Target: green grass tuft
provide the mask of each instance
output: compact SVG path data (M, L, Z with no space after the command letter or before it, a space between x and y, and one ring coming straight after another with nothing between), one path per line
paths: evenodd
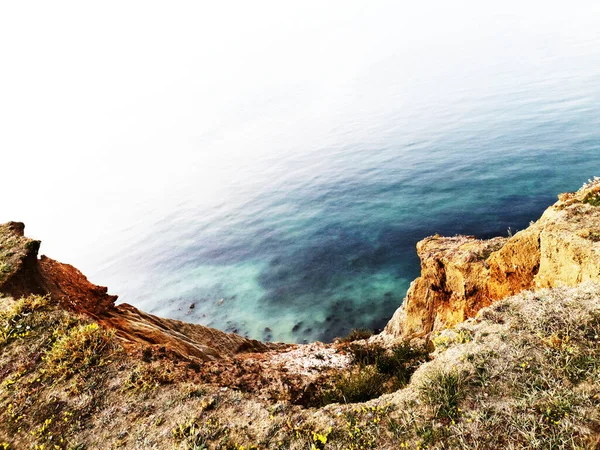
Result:
M595 207L600 206L600 193L598 192L589 192L584 198L582 201L584 203L590 204L590 205Z
M431 373L419 388L421 399L433 408L435 417L440 418L455 419L459 414L459 406L461 401L465 398L467 389L467 377L464 373L455 369L446 372L441 370Z

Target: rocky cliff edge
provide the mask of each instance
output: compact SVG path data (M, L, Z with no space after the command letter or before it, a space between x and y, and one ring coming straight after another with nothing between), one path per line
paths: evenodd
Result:
M534 290L562 285L573 286L585 281L600 281L600 202L600 178L594 178L575 193L560 194L557 202L546 210L538 221L532 222L528 228L506 238L500 237L487 240L480 240L473 236L444 237L437 235L424 239L417 244L417 251L421 261L421 276L412 282L403 304L396 312L384 330L383 336L395 338L419 338L455 325L475 315L479 310L495 301L525 290Z
M225 333L215 329L170 319L164 319L144 312L128 304L115 305L118 296L108 294L107 288L92 284L81 272L71 265L58 262L45 256L37 257L41 242L24 237L24 223L10 222L0 226L0 292L16 298L32 294L49 295L53 300L60 303L67 310L87 316L105 327L115 330L117 336L125 347L151 345L163 347L186 359L203 361L223 359L247 351L260 352L278 346L265 344L233 334Z

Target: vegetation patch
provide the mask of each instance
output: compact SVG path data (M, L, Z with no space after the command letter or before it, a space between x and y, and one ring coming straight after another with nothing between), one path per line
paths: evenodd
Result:
M330 441L339 445L334 448L345 448L350 450L369 449L374 449L381 448L386 438L386 424L389 420L389 414L395 408L390 404L370 406L362 406L348 411L344 416L345 422L344 426L330 431Z
M75 374L83 372L91 368L98 368L104 365L114 347L113 340L114 333L101 327L96 323L89 323L79 325L68 330L62 335L62 330L57 330L59 336L45 356L46 366L45 374L47 378L55 380L67 378Z
M30 335L33 329L40 325L39 315L33 315L34 312L42 310L47 306L48 298L43 296L30 296L14 301L7 299L4 301L11 301L12 305L6 310L0 313L0 348L5 345L16 339L20 339Z
M471 331L465 328L456 327L458 328L444 330L439 333L431 339L431 342L436 349L444 348L448 348L453 345L458 345L467 343L473 341L473 335Z
M353 342L359 340L364 340L369 338L374 335L373 329L365 328L360 328L356 329L353 329L348 335L341 339L342 342Z
M364 402L378 397L386 393L393 392L406 385L415 369L427 359L428 351L411 347L408 343L402 342L389 349L378 344L365 342L361 344L353 343L347 349L352 357L352 367L347 371L334 376L330 382L315 392L308 402L308 406L321 406L333 403L353 403Z
M202 428L196 420L188 420L177 425L172 431L172 435L179 447L188 450L203 450L207 449L207 442L202 432Z
M595 207L600 206L600 192L590 192L583 198L582 202L590 205Z
M354 368L348 372L340 375L335 379L333 386L322 393L321 404L339 403L352 403L363 402L380 396L384 393L385 389L384 385L388 378L379 372L374 365Z
M438 371L431 373L419 388L420 393L422 400L432 407L436 418L441 418L454 419L459 415L461 401L465 398L467 390L467 375L463 372L456 369L448 371Z
M138 391L151 391L163 385L171 384L175 382L176 378L175 370L171 361L159 361L161 362L149 363L142 363L133 368L124 387Z

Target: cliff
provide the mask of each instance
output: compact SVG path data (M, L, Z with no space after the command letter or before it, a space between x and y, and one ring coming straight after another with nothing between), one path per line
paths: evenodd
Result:
M125 304L115 305L116 296L89 282L76 268L37 254L41 243L25 237L23 223L0 224L0 450L31 449L295 449L332 450L343 449L600 448L600 285L594 283L600 276L600 180L593 181L575 193L564 194L530 227L510 237L479 240L471 236L428 237L417 245L422 267L421 277L413 282L404 302L381 335L370 338L362 331L332 344L315 343L304 345L266 344L201 326L157 317Z
M585 185L578 192L559 195L559 200L545 211L541 218L526 229L508 238L496 238L488 240L480 240L472 236L443 237L439 236L428 237L417 244L417 251L421 261L421 276L412 283L403 304L396 312L384 330L384 336L407 338L427 337L431 333L453 326L475 315L479 310L495 301L528 289L534 290L562 285L573 286L585 281L600 281L600 183L597 179Z
M234 334L228 334L215 329L168 319L164 319L143 312L128 304L115 305L118 296L107 294L107 288L94 285L78 270L70 265L61 263L44 256L38 259L39 241L32 240L24 236L24 223L11 222L0 226L0 249L4 256L0 274L0 292L15 298L32 294L49 295L64 308L75 313L82 314L115 331L116 335L125 347L152 345L165 348L183 358L200 361L222 359L244 351L264 351L275 346L244 338Z

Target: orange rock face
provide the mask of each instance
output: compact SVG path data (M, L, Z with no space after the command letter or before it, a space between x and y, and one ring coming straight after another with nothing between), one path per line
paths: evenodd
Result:
M506 238L497 238L490 240L479 240L471 236L442 237L435 236L424 239L417 244L417 251L421 261L421 276L412 283L403 305L395 314L386 327L385 333L399 336L422 337L437 329L442 329L460 322L473 315L481 308L490 304L492 299L487 281L490 275L489 256L505 244Z
M467 236L445 237L436 236L427 238L417 244L417 251L421 261L421 276L412 283L403 304L396 312L384 330L384 335L407 338L424 337L435 331L450 327L476 314L478 310L497 300L524 290L558 286L562 284L572 286L588 280L600 282L600 189L600 181L595 180L575 193L561 194L558 202L546 210L540 219L528 228L509 238L496 238L489 240L481 240Z
M37 258L39 242L24 237L24 224L11 222L0 226L0 248L10 249L11 259L0 280L0 292L10 295L16 298L31 294L50 294L53 301L57 301L68 310L85 315L105 326L114 329L125 347L138 347L146 345L155 345L166 349L186 359L206 361L230 357L238 353L250 351L259 352L278 347L274 344L268 345L260 342L199 325L161 318L143 312L128 304L115 305L118 296L107 294L107 288L92 284L81 272L71 265L61 263L44 256Z

